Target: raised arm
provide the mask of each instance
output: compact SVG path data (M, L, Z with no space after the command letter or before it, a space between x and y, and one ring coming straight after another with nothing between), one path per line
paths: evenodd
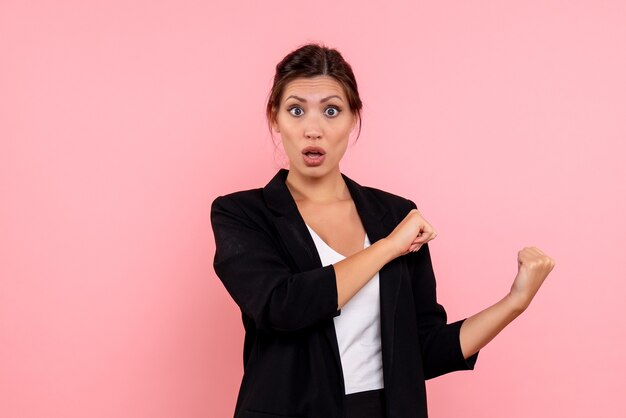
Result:
M488 343L501 331L527 308L540 287L555 265L554 261L537 247L527 247L518 252L518 272L510 291L505 297L495 304L476 314L466 319L461 328L460 333L461 347L465 358L472 356Z

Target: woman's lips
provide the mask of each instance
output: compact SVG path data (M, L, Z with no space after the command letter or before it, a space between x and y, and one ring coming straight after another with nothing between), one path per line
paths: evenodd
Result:
M303 159L306 165L309 166L318 166L322 164L325 158L325 155L320 153L313 153L309 152L311 153L303 153Z
M325 158L325 151L323 148L316 146L308 146L303 149L302 153L304 161L307 166L318 166L322 164Z

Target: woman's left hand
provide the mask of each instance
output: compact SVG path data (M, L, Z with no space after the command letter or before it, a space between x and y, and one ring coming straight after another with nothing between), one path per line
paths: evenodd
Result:
M554 260L539 249L535 247L526 247L518 252L518 273L512 285L509 296L514 300L516 305L522 311L526 309L550 272L551 272L555 264Z

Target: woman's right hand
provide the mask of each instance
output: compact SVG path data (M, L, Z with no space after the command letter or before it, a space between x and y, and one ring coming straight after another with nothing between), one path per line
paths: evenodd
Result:
M425 220L417 209L412 209L396 227L386 238L395 249L397 256L401 256L411 252L418 251L422 245L435 238L437 234L432 225Z

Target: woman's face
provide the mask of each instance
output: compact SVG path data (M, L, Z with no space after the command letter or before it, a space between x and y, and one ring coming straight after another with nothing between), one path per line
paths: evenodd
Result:
M352 114L343 87L334 78L326 76L318 76L309 78L296 78L286 85L279 103L276 117L272 128L281 134L283 145L290 162L290 170L306 176L320 177L334 170L339 170L338 165L346 150L351 132L355 128L356 117ZM320 153L307 153L310 149Z

